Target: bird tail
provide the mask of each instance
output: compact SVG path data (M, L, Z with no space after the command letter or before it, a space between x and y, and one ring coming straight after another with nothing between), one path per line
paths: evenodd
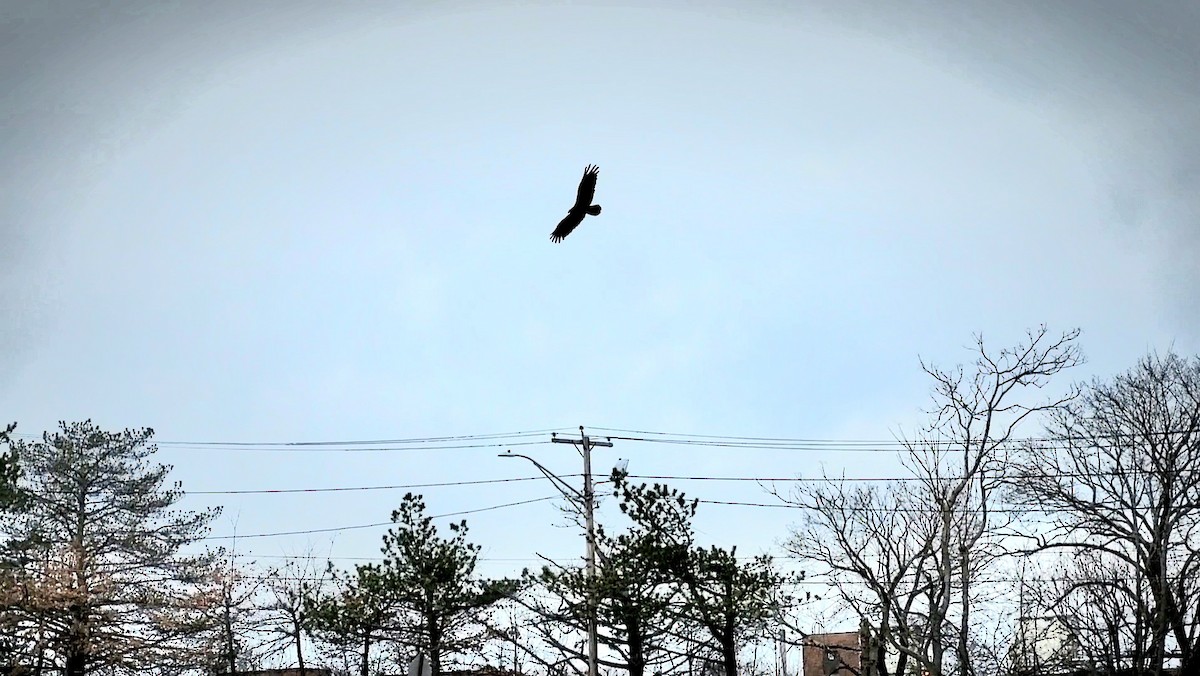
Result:
M587 214L595 216L601 214L601 205L593 204L587 208Z

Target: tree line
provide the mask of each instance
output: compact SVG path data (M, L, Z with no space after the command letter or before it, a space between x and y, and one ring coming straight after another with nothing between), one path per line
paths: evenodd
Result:
M817 588L764 555L745 556L736 546L705 543L694 528L699 502L667 484L636 484L621 470L609 477L622 519L596 528L596 574L573 562L551 561L511 578L489 579L476 572L479 551L464 520L437 527L422 495L407 493L394 511L377 560L344 569L313 555L260 573L233 551L200 547L220 509L181 510L182 487L154 457L152 429L104 431L91 422L65 423L35 441L17 440L7 425L0 462L0 674L230 674L274 664L370 676L402 673L419 654L434 676L458 667L492 664L518 672L565 676L588 673L586 632L595 626L603 674L750 676L765 671L756 650L781 638L805 646L816 607L864 633L861 658L840 668L858 676L1020 676L1040 674L1200 674L1200 358L1149 355L1115 378L1068 385L1056 378L1082 362L1076 330L1053 336L1043 326L1012 347L993 352L977 338L974 363L948 370L921 363L933 383L928 425L901 440L906 476L889 482L856 482L828 476L771 493L803 514L784 541ZM1041 434L1021 437L1019 431L1040 423ZM800 589L822 589L822 600Z

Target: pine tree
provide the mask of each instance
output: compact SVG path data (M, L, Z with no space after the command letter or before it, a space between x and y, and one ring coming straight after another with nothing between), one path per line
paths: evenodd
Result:
M187 639L203 628L203 597L195 592L210 562L204 557L182 556L180 550L202 538L219 509L190 512L173 509L183 495L180 483L166 484L170 467L149 462L157 447L150 444L152 429L105 432L89 421L60 424L60 431L33 442L15 442L14 449L22 460L24 493L28 498L27 510L16 519L16 539L23 555L21 579L26 598L21 610L25 626L35 628L39 639L37 661L57 664L67 676L79 676L100 668L135 673L187 658Z
M441 538L430 516L426 515L422 496L409 493L391 516L395 526L384 535L384 560L380 570L384 596L395 604L399 612L400 641L428 653L433 676L441 674L444 656L477 647L484 639L486 633L478 620L485 609L513 593L517 587L516 582L482 580L474 576L479 546L468 542L466 520L449 524L451 537Z

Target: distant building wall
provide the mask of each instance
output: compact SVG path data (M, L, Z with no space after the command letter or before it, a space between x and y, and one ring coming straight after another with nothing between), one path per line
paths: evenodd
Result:
M1081 653L1072 633L1067 626L1056 618L1048 617L1020 617L1018 621L1017 633L1010 650L1010 658L1017 674L1034 674L1050 672L1064 672L1081 666L1080 661Z
M810 635L805 638L802 654L803 676L857 676L862 673L862 638L860 632L848 632Z

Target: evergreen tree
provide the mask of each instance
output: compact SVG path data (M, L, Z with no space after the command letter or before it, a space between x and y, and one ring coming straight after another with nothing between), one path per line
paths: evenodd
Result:
M490 581L477 578L475 572L479 546L468 541L466 520L450 524L450 537L442 538L426 510L422 496L409 493L391 516L395 526L384 535L383 553L385 558L379 572L383 596L394 604L398 612L395 627L399 641L428 655L433 676L441 675L444 656L477 648L485 640L486 632L480 620L485 609L515 592L518 583L507 580Z
M168 466L151 463L153 430L145 429L109 433L89 422L60 423L60 431L33 442L15 442L14 449L22 460L25 509L13 523L22 561L20 584L25 598L21 610L23 623L36 638L26 659L60 668L66 676L79 676L94 671L137 673L188 659L188 640L203 626L203 597L195 592L210 562L204 557L182 556L179 550L203 537L219 509L190 512L173 509L183 495L180 484L167 485Z

